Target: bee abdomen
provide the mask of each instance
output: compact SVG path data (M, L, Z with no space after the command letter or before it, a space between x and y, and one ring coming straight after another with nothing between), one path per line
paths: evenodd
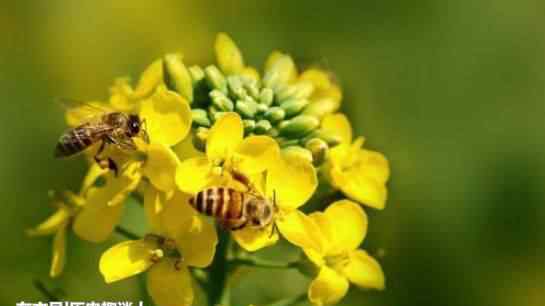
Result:
M220 219L238 219L242 217L242 206L243 194L231 188L221 187L211 187L199 192L193 197L190 200L190 204L200 213Z
M55 157L65 157L73 155L82 151L91 145L93 141L86 129L82 127L78 127L70 130L63 134L60 138L56 146L55 153Z

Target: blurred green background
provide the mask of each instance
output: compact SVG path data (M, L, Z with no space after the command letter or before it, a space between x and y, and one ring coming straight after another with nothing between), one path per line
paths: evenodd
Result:
M167 52L182 51L189 62L203 64L213 61L212 45L216 32L227 31L242 48L248 62L259 67L272 49L285 50L303 62L318 63L334 72L345 92L343 108L353 122L357 133L367 137L367 146L385 153L391 163L390 197L385 211L370 211L370 232L364 245L372 254L383 248L386 254L380 259L387 276L387 291L370 293L352 288L342 305L545 305L545 183L545 65L545 2L496 0L414 1L387 1L321 2L317 1L231 2L183 1L3 1L0 11L0 93L2 102L0 138L0 176L2 248L0 252L0 305L14 305L16 301L44 298L31 284L38 277L50 288L63 288L67 300L140 300L142 283L139 279L104 285L97 269L98 257L113 241L97 246L69 237L68 266L60 280L47 279L51 248L49 239L27 239L23 229L38 223L51 213L46 192L51 189L77 188L86 168L82 160L62 161L52 159L52 148L64 127L62 110L54 103L55 97L104 98L115 77L127 75L134 77L151 61ZM246 276L235 290L235 305L270 302L279 295L304 289L307 281L296 273L257 271ZM138 217L129 211L125 220Z

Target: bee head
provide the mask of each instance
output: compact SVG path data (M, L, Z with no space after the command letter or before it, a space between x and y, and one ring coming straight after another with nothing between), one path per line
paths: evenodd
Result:
M139 116L137 115L131 114L133 115L129 115L128 124L128 128L127 135L130 137L134 137L140 134L145 142L149 144L149 137L146 130L146 122L145 120L141 120Z
M262 228L268 226L273 220L273 215L274 211L272 203L271 203L265 199L255 199L254 201L250 202L248 206L248 210L249 220L252 226Z
M133 137L139 134L140 133L141 123L139 116L131 114L128 119L128 133L127 131L128 136Z

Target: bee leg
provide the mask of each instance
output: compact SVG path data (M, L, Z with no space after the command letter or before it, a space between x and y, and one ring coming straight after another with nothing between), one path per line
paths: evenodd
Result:
M118 168L117 164L112 160L114 159L109 158L107 159L108 163L108 168L114 172L115 177L118 177Z

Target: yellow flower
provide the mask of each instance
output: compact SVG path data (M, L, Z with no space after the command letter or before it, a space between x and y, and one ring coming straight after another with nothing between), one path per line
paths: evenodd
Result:
M53 244L53 250L50 271L50 276L54 278L60 275L64 269L66 258L66 235L75 217L80 213L85 202L83 198L87 193L96 179L106 171L96 166L90 168L84 180L81 188L79 194L75 194L69 191L64 192L61 197L55 199L54 205L57 209L54 214L49 217L43 222L35 227L27 230L26 234L32 237L54 235Z
M144 73L135 92L125 83L118 84L118 89L112 91L113 95L109 107L121 111L138 112L141 118L146 121L147 130L151 143L147 144L137 139L138 152L124 152L112 145L103 153L114 160L120 169L119 177L111 173L104 174L105 182L104 186L92 188L86 195L84 200L86 204L81 214L76 217L74 224L74 229L77 235L82 239L94 242L100 242L108 239L122 215L125 200L130 193L135 191L143 177L147 178L156 189L166 192L176 189L175 178L176 170L180 162L177 156L171 148L183 140L189 132L191 125L191 112L188 102L178 94L168 90L160 84L158 72L160 60L149 67ZM67 113L68 121L74 118L73 114ZM145 99L138 100L141 96Z
M307 222L313 223L316 227L313 232L307 232L308 239L319 239L320 243L319 248L309 248L301 245L306 255L318 268L317 276L311 283L308 290L309 300L317 306L336 304L347 293L350 283L362 288L369 288L382 290L385 286L385 278L380 264L366 252L358 248L366 236L367 230L367 216L360 206L349 200L341 200L331 204L324 212L312 213L308 218Z
M280 157L278 145L272 138L265 136L250 136L243 139L243 128L241 118L235 113L227 113L217 121L210 131L206 146L206 156L198 156L183 161L178 168L176 181L180 190L190 194L195 194L207 187L232 184L236 187L229 174L233 171L243 174L249 178L252 185L259 189L266 182L265 190L257 190L271 201L275 197L278 210L276 220L278 227L283 234L290 236L302 226L299 221L300 212L296 210L309 199L317 186L316 170L308 161L288 156ZM260 230L248 227L241 230L233 231L234 238L245 250L254 251L277 241L278 237L276 233L271 236L271 228ZM262 175L266 171L265 182Z
M243 139L243 124L239 115L235 113L225 113L214 125L210 130L208 136L206 143L206 156L199 155L182 161L177 170L176 178L176 182L180 190L190 194L194 194L213 184L218 182L223 176L225 169L228 173L233 169L248 176L252 176L262 172L269 168L279 160L279 149L275 140L266 136L251 136Z
M108 284L147 271L147 288L150 295L158 306L191 305L194 297L192 280L189 271L189 267L203 268L209 265L213 258L217 242L217 238L214 226L195 212L189 205L184 204L189 196L178 191L169 196L149 186L145 193L145 207L153 229L153 233L140 240L122 242L112 247L103 254L100 260L99 270ZM161 207L160 212L155 208ZM156 202L161 202L160 206Z
M339 189L348 197L356 201L377 209L384 209L387 197L387 189L385 185L389 177L390 172L388 162L384 155L378 152L365 149L361 149L365 139L361 136L352 142L352 130L349 122L345 115L338 113L327 115L323 118L321 125L321 129L327 133L334 135L340 140L340 144L330 149L328 159L326 164L323 168L333 187Z

